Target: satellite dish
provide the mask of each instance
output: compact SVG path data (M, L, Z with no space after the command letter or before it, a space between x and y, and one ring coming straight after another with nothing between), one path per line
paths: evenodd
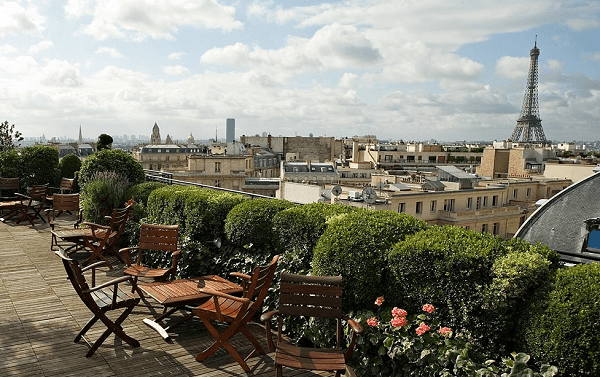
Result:
M334 196L339 196L342 192L342 190L340 186L336 185L333 187L332 187L331 191Z
M371 204L375 202L377 197L377 194L375 190L371 187L367 187L363 190L362 195L363 199L367 204Z

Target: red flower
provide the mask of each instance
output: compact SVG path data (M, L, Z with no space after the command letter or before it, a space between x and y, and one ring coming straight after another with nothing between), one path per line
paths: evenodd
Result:
M407 321L405 317L394 317L391 321L391 325L395 327L401 327L406 325L407 323Z
M405 317L407 316L407 312L403 309L399 309L401 308L394 307L392 311L392 315L395 317Z
M431 329L430 328L430 327L425 324L426 323L421 323L417 329L416 330L417 335L422 335Z
M452 335L452 329L448 327L440 327L439 331L442 336L447 337L451 337Z
M367 323L369 326L376 327L378 324L377 318L373 317L368 319L367 318Z
M429 313L433 313L433 312L435 309L433 305L429 304L425 304L422 309L424 311Z
M381 306L383 303L385 301L383 296L380 296L379 298L378 296L375 302L375 303L377 306Z

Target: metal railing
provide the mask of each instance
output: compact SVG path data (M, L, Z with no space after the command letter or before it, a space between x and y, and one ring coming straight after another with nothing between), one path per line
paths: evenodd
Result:
M145 176L147 181L151 181L164 183L169 185L192 186L215 190L244 195L252 199L259 198L273 199L273 197L236 190L221 187L213 186L197 183L173 179L173 174L166 172L144 169Z

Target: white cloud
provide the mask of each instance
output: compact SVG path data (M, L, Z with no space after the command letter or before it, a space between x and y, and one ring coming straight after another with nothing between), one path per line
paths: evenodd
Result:
M597 17L595 18L582 18L570 19L566 20L565 24L572 29L576 31L582 31L594 29L600 27L600 21Z
M163 68L163 72L168 75L173 76L181 76L186 75L189 71L188 69L180 65L175 65L177 66L166 66Z
M586 58L587 59L596 62L600 63L600 52L594 52L596 53L589 54Z
M530 63L530 58L520 57L504 56L496 62L495 70L498 75L509 78L513 80L521 80L527 77Z
M65 15L69 18L77 18L81 17L85 15L89 15L93 13L93 0L68 0L68 1L64 8L65 10Z
M174 39L173 35L182 26L190 26L200 28L209 28L229 31L242 28L243 24L235 18L235 7L221 5L214 0L186 0L160 1L130 0L126 1L118 0L107 0L96 2L93 21L84 28L84 32L99 40L110 38L121 38L128 36L133 39L141 40L147 37L155 38Z
M123 56L119 51L113 48L105 47L100 47L94 52L97 54L107 54L113 57L114 58L119 58Z
M11 54L17 52L17 50L14 46L7 44L3 44L5 45L0 45L0 55L6 55Z
M182 57L186 55L188 55L184 52L176 52L168 55L167 58L169 60L178 60Z
M3 36L8 33L19 33L34 34L39 33L44 30L44 25L46 18L40 14L38 9L34 6L24 7L18 1L2 1L0 4L0 36Z
M65 61L59 60L49 60L46 66L42 68L41 77L42 84L53 86L75 87L83 85L83 81L80 75L79 68Z
M36 53L50 48L54 45L52 41L48 40L43 40L45 41L42 41L37 44L30 47L29 50L30 53Z

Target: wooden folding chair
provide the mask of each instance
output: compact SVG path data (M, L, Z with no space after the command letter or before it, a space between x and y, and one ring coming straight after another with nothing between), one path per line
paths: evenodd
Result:
M124 257L127 266L124 271L124 274L132 276L133 278L132 292L137 289L139 294L143 297L143 292L137 288L137 281L139 277L146 278L152 278L156 281L166 281L175 277L180 251L178 248L178 240L179 236L178 229L178 225L161 225L142 223L140 231L139 246L124 248L119 251ZM170 267L166 268L151 268L143 265L143 255L145 251L162 251L171 252L172 262ZM137 256L134 263L132 262L131 251L137 251Z
M256 339L247 328L246 325L261 307L273 279L279 255L276 255L268 265L256 267L252 276L238 273L231 274L242 279L244 292L242 297L237 297L213 290L205 288L199 291L212 295L214 299L210 299L205 303L193 309L193 314L199 318L216 340L207 350L198 354L195 360L202 361L212 355L223 346L242 367L247 372L251 371L245 361L257 351L260 354L265 354L264 350ZM240 331L256 348L244 360L237 351L228 341ZM211 321L230 324L222 334L212 325Z
M0 178L0 211L3 215L0 220L4 222L4 221L9 219L17 215L17 207L21 205L21 200L19 200L16 194L19 188L19 178Z
M54 197L57 194L72 194L74 189L74 179L66 178L61 178L59 187L49 187L49 195L47 196L47 200L49 203L53 203ZM72 214L71 210L65 209L67 210L62 210L58 212L55 216L60 216L63 211Z
M292 368L336 372L336 377L345 372L346 366L345 361L352 357L357 335L363 332L363 326L342 314L342 295L343 289L341 276L307 276L282 273L280 283L280 293L279 310L269 312L262 315L260 320L266 323L267 338L270 352L276 351L275 362L278 377L282 377L282 367L284 366ZM284 342L282 334L282 317L287 315L301 316L305 317L334 318L337 324L337 343L336 348L314 348L300 347ZM352 336L351 341L345 352L341 349L343 339L342 320L346 321L348 326L352 329ZM277 348L273 343L271 331L271 320L276 314L278 318L278 327Z
M94 315L76 336L74 342L78 342L93 325L99 320L108 328L103 333L93 344L86 355L86 357L90 357L107 338L112 333L128 344L134 347L139 347L140 343L135 339L125 334L122 327L123 322L139 302L141 298L131 296L119 288L119 283L130 281L132 277L126 276L120 277L95 287L95 269L105 263L103 262L97 262L82 269L76 260L69 258L63 250L58 250L55 253L62 258L63 263L69 279L78 295L81 299ZM117 319L113 321L105 314L111 310L125 309ZM84 271L92 270L92 285L89 286L84 275Z
M43 223L45 220L41 215L41 211L43 210L46 200L46 194L48 189L46 185L36 185L33 186L29 195L25 195L20 193L16 193L18 200L12 202L14 205L13 209L1 219L3 222L13 217L17 217L16 224L26 220L32 225L35 225L35 220L40 219Z
M55 232L60 231L56 227L59 223L56 219L63 211L67 211L71 212L80 213L80 198L78 193L76 194L53 194L52 208L45 210L48 222L51 228L51 250L54 250L54 246L59 247L58 238ZM81 221L80 214L76 221L71 224L72 228L70 229L77 229ZM69 252L72 246L66 249Z
M83 264L87 265L97 259L105 261L109 268L112 268L112 264L106 259L105 254L110 253L112 254L123 263L126 263L118 252L116 248L117 243L122 233L131 214L132 206L130 205L122 209L114 209L110 218L110 222L108 226L104 226L99 224L87 222L83 222L81 226L85 226L91 231L83 237L83 243L92 253L89 257Z

